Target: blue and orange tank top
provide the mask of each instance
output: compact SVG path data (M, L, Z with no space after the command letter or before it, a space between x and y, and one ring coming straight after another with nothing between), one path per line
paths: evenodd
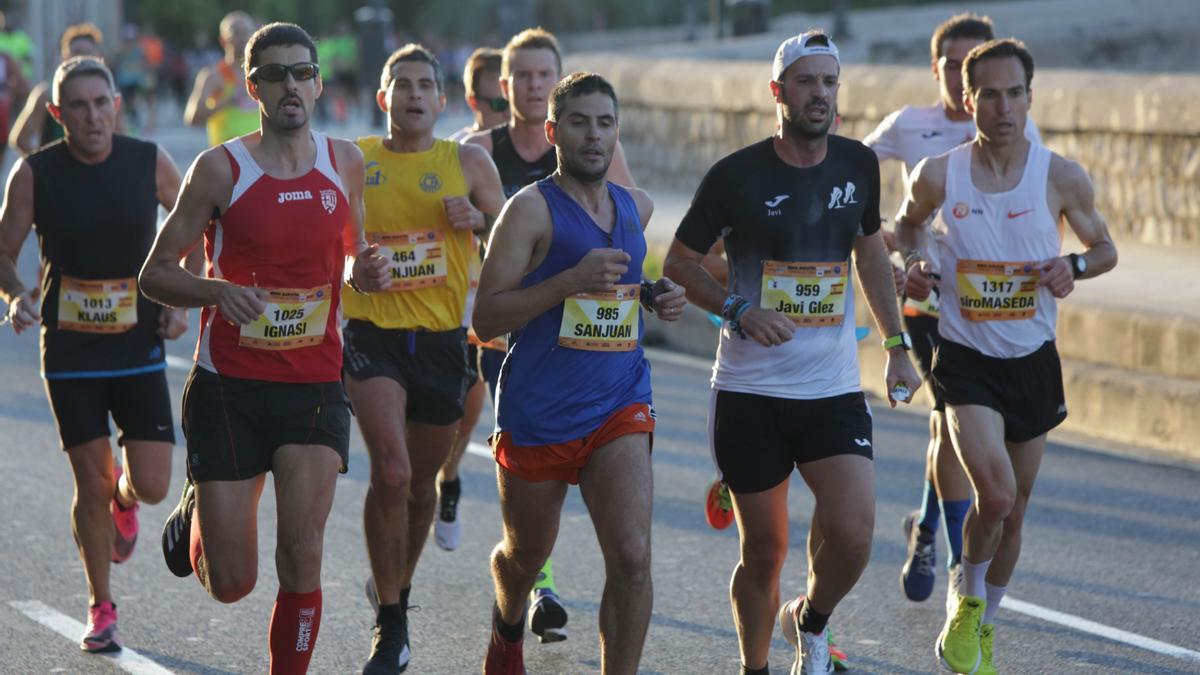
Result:
M650 367L641 348L642 320L638 294L646 248L642 225L635 201L625 188L608 182L608 191L617 211L612 233L604 232L587 213L549 177L536 183L549 208L553 225L551 245L544 260L521 280L522 288L530 287L575 266L593 248L618 248L631 255L628 269L611 292L578 294L529 321L511 344L499 378L497 431L508 431L518 446L543 445L580 439L598 428L615 412L634 403L651 403Z

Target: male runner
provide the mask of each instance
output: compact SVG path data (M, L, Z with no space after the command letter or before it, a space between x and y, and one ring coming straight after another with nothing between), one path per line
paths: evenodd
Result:
M457 549L462 539L462 522L459 518L457 506L462 492L458 469L481 413L485 388L479 369L479 341L468 328L478 282L482 249L479 241L475 241L475 251L470 263L470 280L463 317L463 327L468 329L468 366L470 370L471 382L451 450L438 475L439 506L434 526L434 539L440 548L450 551ZM470 134L508 123L508 102L500 91L499 77L502 58L500 50L479 48L472 53L465 66L463 76L467 103L474 113L474 123L450 135L449 139L460 143ZM479 233L480 238L486 237L486 233Z
M540 28L531 28L513 36L503 49L500 86L504 98L509 102L511 117L508 124L468 136L465 142L479 144L489 151L499 172L506 197L511 197L523 188L547 177L556 170L558 163L554 148L545 130L549 112L549 95L562 76L561 50L554 35ZM530 626L541 642L553 642L566 639L565 627L568 615L559 598L554 578L552 560L547 558L545 566L540 572L532 594L533 610L530 615ZM506 353L501 349L485 348L480 350L480 370L494 397L497 391L497 381ZM607 180L626 187L635 186L618 141L608 169Z
M786 638L798 647L792 673L833 673L826 628L831 613L856 582L869 559L874 515L872 422L859 380L849 262L853 252L859 279L887 349L886 386L896 400L907 401L920 382L906 354L907 344L896 308L894 279L880 232L878 161L865 145L828 133L836 111L840 68L836 46L824 33L811 31L783 41L776 54L770 85L781 122L776 135L721 159L705 177L667 255L665 270L688 288L690 301L725 318L714 369L712 425L715 461L732 494L741 540L741 559L734 571L730 590L744 673L765 673L782 568L788 549L787 481L796 467L816 498L809 538L810 561L807 594L785 603L778 614ZM702 269L699 261L722 234L731 271L728 292Z
M144 292L168 305L204 307L195 365L184 390L183 427L188 443L188 477L179 503L164 527L163 548L168 568L181 578L194 570L211 597L233 603L253 590L258 569L257 506L268 470L274 474L278 522L275 561L280 585L270 624L270 673L305 673L319 631L322 602L320 580L324 525L332 503L337 472L346 468L349 437L349 412L341 382L342 352L338 323L344 266L352 260L350 285L368 292L388 286L387 261L365 243L362 227L363 158L356 145L309 130L310 113L321 88L315 48L307 32L294 24L274 23L257 30L247 43L247 88L261 107L261 130L201 153L140 275ZM178 269L177 261L203 238L208 272L203 279Z
M950 17L934 30L930 45L931 68L939 86L939 102L926 106L907 106L889 115L863 141L882 160L896 159L903 163L906 180L920 160L943 153L974 138L975 130L973 118L963 105L961 67L965 55L977 45L994 38L992 22L988 17L965 13ZM910 601L924 601L932 593L936 568L935 536L943 513L946 521L945 534L949 551L947 565L950 575L947 598L952 598L958 574L962 548L962 524L970 504L969 484L950 443L942 403L931 386L930 440L927 446L923 506L904 518L903 531L908 544L908 552L901 574L901 588ZM902 308L903 322L912 339L914 352L923 376L927 379L932 367L933 346L937 343L938 294L935 286L929 298L921 302L906 298ZM1029 119L1024 132L1032 143L1042 144L1034 121Z
M651 486L650 437L654 427L648 364L642 352L640 300L663 320L678 320L686 303L683 290L665 278L654 284L641 281L646 245L643 233L654 206L644 191L623 188L606 180L618 136L617 98L609 82L592 73L572 73L552 90L545 134L556 150L558 170L512 197L493 233L483 268L473 325L482 340L520 329L501 372L497 397L497 428L492 436L505 535L491 555L496 595L492 635L483 673L524 673L522 647L528 593L553 546L568 484L579 484L604 554L607 581L600 606L601 672L634 673L639 662L651 611L650 542Z
M89 613L81 648L93 652L118 651L117 614L110 587L110 563L128 560L138 536L138 504L161 502L169 487L174 428L165 373L164 338L175 339L187 329L186 311L160 307L137 290L136 275L155 237L158 206L172 207L181 181L171 157L158 145L114 134L120 102L110 70L97 58L79 57L62 62L51 79L49 113L65 128L65 137L18 161L11 172L0 220L0 295L9 303L8 317L17 333L41 323L42 373L63 448L71 464L76 487L70 519L88 587ZM41 277L36 288L28 289L19 280L15 263L30 229L36 227L41 253ZM108 422L110 413L118 428L118 444L125 449L122 466L114 465Z
M184 123L189 126L206 126L209 145L214 147L228 140L258 131L260 123L258 103L247 93L243 62L247 42L257 27L253 18L243 11L232 11L220 21L219 40L224 53L221 61L202 69L197 73L192 92L184 111Z
M473 115L472 124L464 127L448 137L449 141L462 142L471 134L487 130L505 124L509 121L509 103L501 91L500 78L502 59L502 53L499 49L480 47L473 51L466 62L463 73L465 100Z
M909 253L909 297L924 300L934 282L932 268L922 255L927 220L935 213L933 254L941 277L942 305L931 380L946 408L950 435L977 498L965 522L961 583L935 648L942 665L959 673L992 673L993 621L1019 555L1023 518L1045 446L1047 432L1067 417L1060 363L1055 345L1056 301L1072 292L1075 279L1095 277L1115 267L1117 255L1103 218L1095 209L1093 186L1081 166L1029 141L1023 131L1030 103L1034 60L1019 40L992 40L971 50L963 62L964 101L978 128L975 141L919 163L910 181L909 195L897 219L898 244ZM1085 246L1085 253L1059 257L1064 220Z
M499 176L487 152L481 147L434 139L433 128L446 103L442 67L434 55L421 45L409 44L394 52L384 65L376 101L389 117L388 135L363 137L357 141L368 167L365 192L367 237L388 260L392 292L368 296L346 293L342 312L346 316L344 359L345 384L371 458L371 476L364 507L366 541L373 574L369 596L378 606L372 652L364 673L403 673L410 659L407 613L413 574L433 519L437 499L435 478L453 443L473 371L468 366L466 331L462 325L475 232L485 231L504 204Z
M9 140L10 146L22 156L26 156L41 146L63 137L63 128L47 110L47 106L50 102L50 82L41 82L32 89L12 130ZM63 62L75 56L100 56L100 46L102 42L102 34L99 28L89 22L67 26L60 39L60 54Z

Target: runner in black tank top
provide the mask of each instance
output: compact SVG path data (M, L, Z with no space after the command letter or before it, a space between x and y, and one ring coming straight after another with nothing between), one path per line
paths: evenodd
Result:
M42 370L62 445L70 461L76 484L71 516L89 590L88 624L79 646L89 652L119 651L116 608L110 590L110 562L124 562L132 554L138 531L138 502L161 502L169 486L174 427L165 374L164 337L174 339L186 331L186 312L156 305L140 293L136 278L155 238L158 205L173 206L181 179L171 159L155 144L115 135L116 105L111 72L98 59L75 58L61 64L55 74L53 115L64 125L65 137L17 163L7 188L0 230L0 296L10 303L8 314L17 333L41 325ZM43 271L39 286L30 291L19 280L15 262L31 228L37 231ZM110 414L118 428L118 444L124 447L124 462L114 467L108 421Z
M514 145L507 124L491 129L492 157L500 174L502 186L506 198L510 198L524 187L541 180L552 174L557 169L557 159L553 146L534 162L528 162L519 155Z

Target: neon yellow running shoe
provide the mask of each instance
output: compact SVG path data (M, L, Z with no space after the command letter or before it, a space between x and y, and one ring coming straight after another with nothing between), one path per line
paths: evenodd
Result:
M954 614L947 617L947 621L937 640L935 652L942 666L951 672L969 675L975 675L978 671L981 661L980 630L981 622L987 602L980 597L959 595Z
M552 559L548 559L538 574L530 596L531 610L529 614L529 629L537 635L540 643L556 642L568 639L565 627L568 621L568 615L558 595L554 580Z
M998 671L993 664L993 648L994 624L983 624L980 630L980 639L981 661L980 665L977 671L977 675L998 675Z

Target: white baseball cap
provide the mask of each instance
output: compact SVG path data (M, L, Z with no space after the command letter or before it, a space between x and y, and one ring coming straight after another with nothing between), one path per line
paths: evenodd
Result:
M817 32L810 32L794 36L784 41L779 47L774 58L772 74L772 80L778 81L787 68L801 58L816 55L830 55L840 64L838 49L831 38L823 33Z

